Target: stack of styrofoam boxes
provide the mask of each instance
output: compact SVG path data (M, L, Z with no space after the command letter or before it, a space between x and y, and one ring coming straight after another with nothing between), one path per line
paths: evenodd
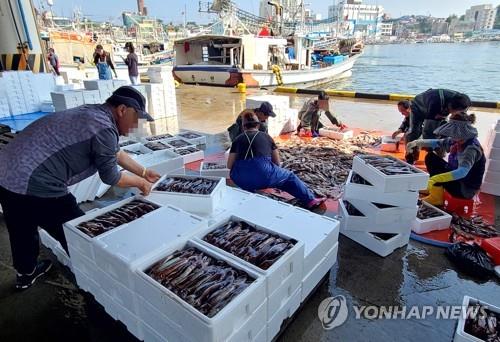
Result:
M129 84L130 83L126 80L117 79L113 79L113 87L115 90L122 86L125 86Z
M150 113L155 119L162 118L177 117L177 107L175 87L172 71L172 67L168 66L162 66L160 67L150 67L148 70L148 74L151 83L146 86L147 94L148 92L149 109Z
M99 90L82 90L83 102L85 104L98 104L102 103L101 96Z
M219 160L215 161L203 161L200 163L200 167L199 171L201 176L213 176L218 177L229 178L230 176L230 171L227 167L227 162L224 160ZM206 166L210 164L216 164L217 168L209 168Z
M259 96L255 96L247 97L246 104L247 109L254 109L259 107L264 102L269 102L273 106L273 110L277 117L269 117L267 122L268 132L270 136L274 137L280 135L284 128L288 125L288 121L290 120L290 100L288 96L274 95L263 95Z
M105 102L112 94L115 89L114 85L113 80L84 80L84 86L86 90L98 90L100 94L101 102Z
M39 97L37 93L36 83L34 81L34 74L30 71L19 71L18 73L19 79L24 100L26 107L26 113L31 113L36 112L40 110L40 102Z
M11 115L16 115L28 113L27 107L25 102L21 84L19 78L19 72L9 71L7 72L1 72L0 75L3 79L2 86L4 89L5 94L9 103L9 107Z
M8 117L10 116L10 112L8 99L4 92L3 94L2 92L1 85L2 80L0 78L0 118Z
M488 159L487 161L483 184L482 183L481 191L485 193L491 194L496 196L500 196L500 120L495 124L494 124L490 130L488 138L486 144L485 152Z
M206 145L206 136L195 132L189 131L183 131L176 135L181 138L190 142L191 144L196 145Z
M77 107L84 104L84 100L82 91L64 91L62 92L52 92L51 95L53 104L56 112L63 111L68 109Z
M395 158L387 156L371 156L355 156L353 162L353 168L348 177L343 196L339 203L339 212L342 218L341 233L379 255L384 257L390 254L396 249L408 243L412 226L417 212L418 190L427 188L428 174L414 167ZM412 170L412 174L387 175L365 161L365 157L374 158L390 158L396 163ZM357 210L357 215L348 213L346 205ZM361 177L367 184L360 184L352 179Z
M71 262L70 258L60 243L60 242L55 239L48 233L44 229L39 229L39 235L40 241L46 248L50 249L60 263L70 268L71 270Z

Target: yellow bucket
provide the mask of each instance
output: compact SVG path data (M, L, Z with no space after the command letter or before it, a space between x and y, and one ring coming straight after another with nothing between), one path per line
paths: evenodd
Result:
M237 86L239 92L242 93L246 93L246 84L244 83L238 83Z

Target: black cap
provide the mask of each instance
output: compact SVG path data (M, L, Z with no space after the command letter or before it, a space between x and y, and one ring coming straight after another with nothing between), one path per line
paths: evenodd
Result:
M123 104L127 106L135 109L139 114L139 118L144 119L148 121L155 121L145 110L146 100L145 98L138 90L131 86L122 86L114 91L111 97L106 101L115 104Z
M276 117L276 115L273 111L273 107L270 103L266 101L261 104L259 108L255 109L257 110L268 116L275 117Z

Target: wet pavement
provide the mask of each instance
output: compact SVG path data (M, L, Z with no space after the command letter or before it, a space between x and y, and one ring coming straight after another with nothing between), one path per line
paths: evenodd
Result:
M421 320L356 319L351 305L399 306L422 305L460 305L464 295L470 295L500 307L500 281L493 279L482 281L464 275L444 255L443 249L413 241L384 259L348 239L340 235L338 261L324 282L301 308L279 338L280 341L423 341L452 341L456 321L431 319ZM0 214L0 341L136 341L121 323L114 321L92 297L76 287L74 278L70 271L56 262L52 270L33 287L23 292L13 291L15 272L11 265L10 245L3 217ZM223 132L244 106L241 95L223 88L181 87L178 92L178 103L181 113L179 119L180 127L212 134ZM395 109L394 103L340 100L335 99L335 107L344 121L350 126L389 131L397 128L401 118ZM323 299L337 295L345 296L349 309L349 316L344 324L332 330L324 330L318 317L318 307ZM487 127L498 118L496 112L480 112L478 125L483 139ZM104 205L125 195L123 191L112 190L102 200L83 205L83 209ZM221 151L225 140L222 135L210 136L209 153ZM304 97L294 96L291 104L295 107L299 107ZM500 205L497 197L496 210L496 225L500 225ZM42 247L41 256L56 260L49 251Z

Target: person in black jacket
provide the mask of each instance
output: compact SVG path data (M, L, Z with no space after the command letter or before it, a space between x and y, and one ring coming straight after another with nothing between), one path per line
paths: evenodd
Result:
M273 110L273 106L268 101L262 103L259 107L253 110L253 111L257 116L260 122L259 128L258 126L259 131L267 133L268 131L267 126L267 122L270 117L277 117ZM235 123L228 128L229 135L232 142L244 131L242 121L242 114L249 110L244 110L238 117Z

